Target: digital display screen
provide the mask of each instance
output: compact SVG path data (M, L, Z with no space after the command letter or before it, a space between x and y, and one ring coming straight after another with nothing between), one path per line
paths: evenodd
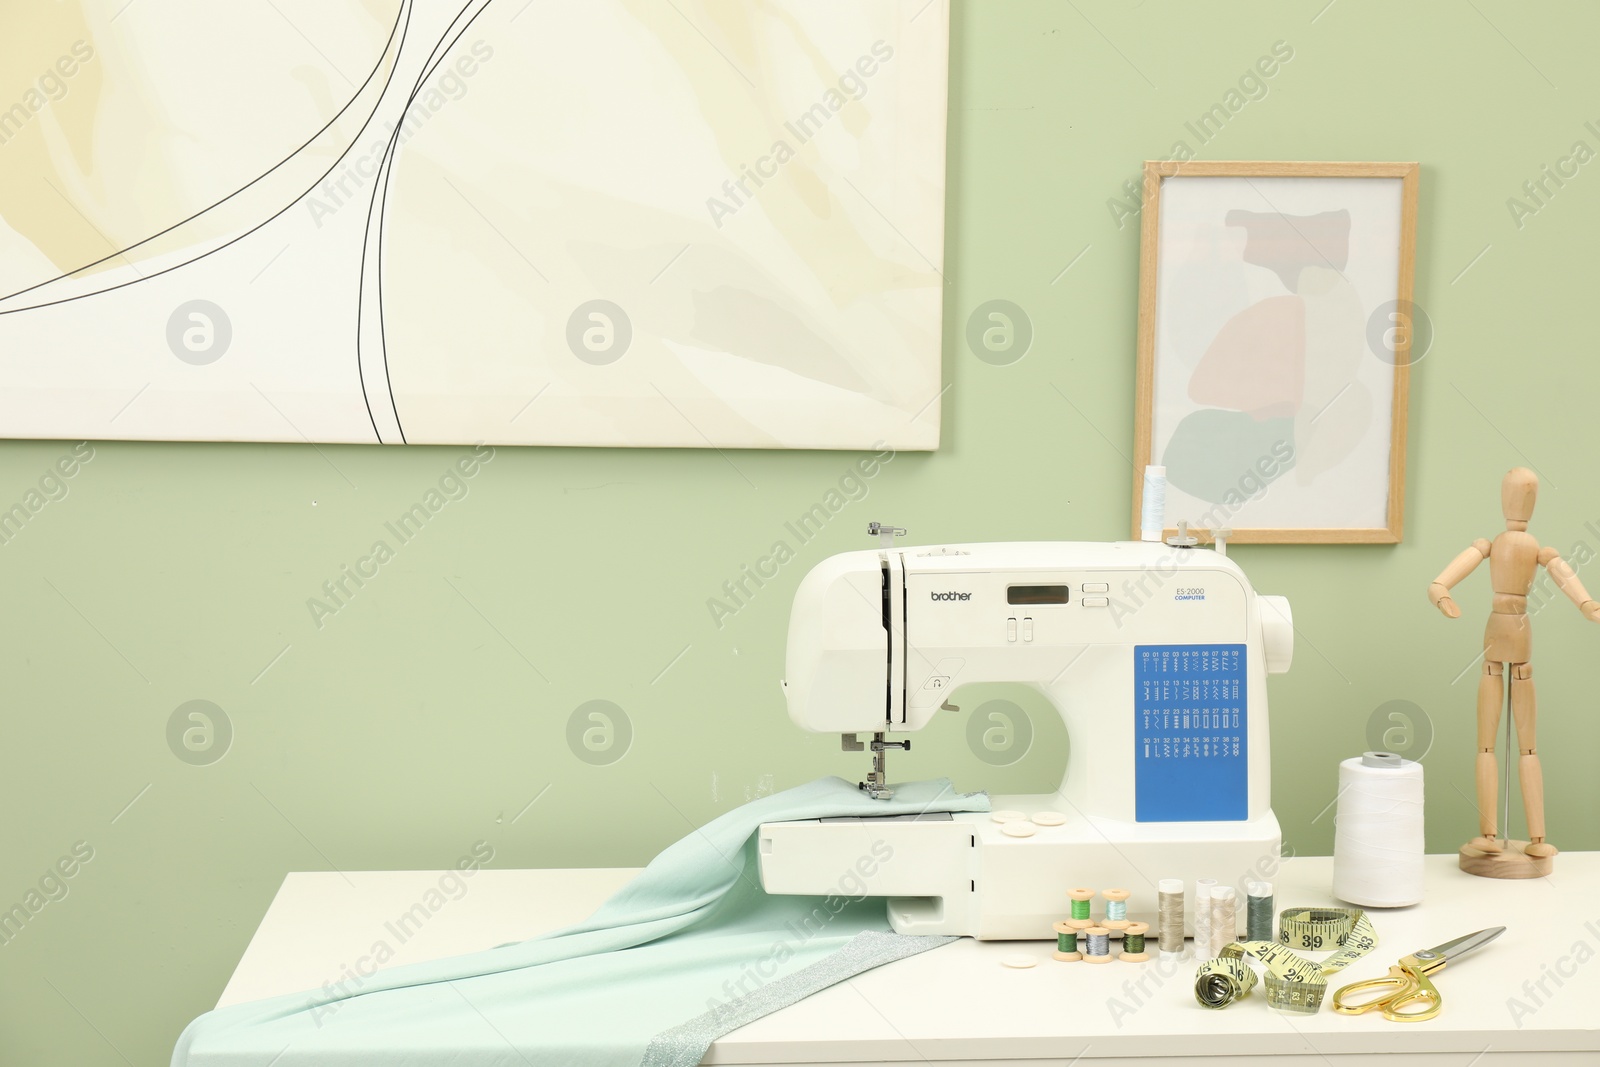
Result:
M1014 605L1068 604L1068 586L1063 585L1014 585L1008 587L1008 603Z

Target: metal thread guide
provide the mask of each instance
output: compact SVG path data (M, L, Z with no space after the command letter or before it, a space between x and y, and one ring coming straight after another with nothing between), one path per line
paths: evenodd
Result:
M868 534L879 538L880 544L885 550L894 548L896 537L906 535L907 529L872 521L868 525Z

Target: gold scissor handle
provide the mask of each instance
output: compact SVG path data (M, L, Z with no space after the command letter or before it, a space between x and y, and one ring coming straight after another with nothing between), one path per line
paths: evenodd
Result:
M1439 1015L1443 998L1427 976L1430 969L1425 963L1409 956L1389 968L1389 976L1350 984L1336 991L1333 998L1333 1009L1342 1014L1359 1014L1378 1008L1389 1021L1404 1022L1424 1021ZM1369 992L1377 995L1363 998ZM1352 1002L1351 996L1361 998Z

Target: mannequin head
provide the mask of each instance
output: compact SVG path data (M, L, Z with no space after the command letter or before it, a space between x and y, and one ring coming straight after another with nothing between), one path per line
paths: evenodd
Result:
M1506 520L1507 528L1513 530L1526 530L1534 508L1538 489L1538 479L1534 471L1520 467L1510 470L1504 477L1501 490L1503 514Z

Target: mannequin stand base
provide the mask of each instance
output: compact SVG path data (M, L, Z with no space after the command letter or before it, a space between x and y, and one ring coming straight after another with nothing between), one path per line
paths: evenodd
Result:
M1468 844L1461 847L1458 852L1459 869L1474 876L1505 879L1522 879L1548 876L1552 871L1554 857L1535 857L1525 854L1523 849L1527 843L1522 841L1506 840L1502 851L1497 853L1484 852Z

